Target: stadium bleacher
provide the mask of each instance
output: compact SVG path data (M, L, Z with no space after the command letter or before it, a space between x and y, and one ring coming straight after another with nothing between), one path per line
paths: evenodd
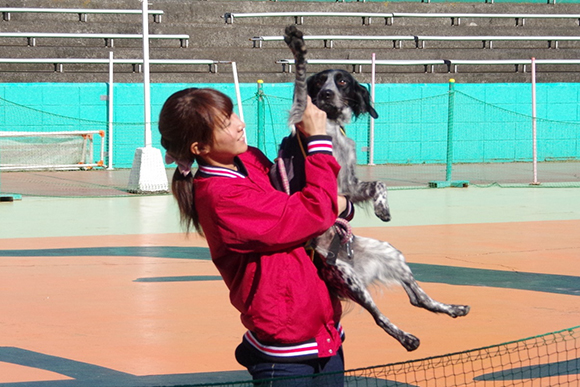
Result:
M285 25L299 23L306 36L335 36L324 44L312 41L309 45L309 59L321 61L369 60L374 52L377 60L406 62L421 61L456 61L463 64L475 61L468 66L462 65L462 77L465 82L527 82L529 75L506 66L487 66L488 61L527 61L532 57L547 61L539 67L538 76L546 82L578 82L580 78L577 65L573 61L579 59L578 17L580 9L579 3L517 2L447 2L301 1L247 1L161 0L150 3L159 19L151 18L150 33L161 36L189 36L183 47L159 38L151 41L151 58L158 60L179 60L236 61L240 82L291 82L293 75L280 71L280 63L289 57L289 51L282 42L267 44L247 44L252 38L281 36ZM118 39L119 35L135 36L141 32L141 20L138 15L95 12L94 8L113 10L135 9L134 2L102 0L98 5L91 3L86 6L88 16L71 17L70 13L11 12L1 9L5 16L0 26L0 44L4 61L0 61L0 74L5 82L100 82L106 80L106 68L102 66L67 66L64 71L55 71L39 64L10 63L7 59L80 58L106 60L112 50L117 60L133 60L142 56L142 46L138 39ZM161 64L151 69L151 82L232 82L231 72L209 72L205 67L165 65ZM418 71L416 66L397 65L377 67L376 82L425 83L448 82L453 66L439 66L428 72ZM66 40L38 39L33 47L28 47L16 39L7 37L15 32L43 34L108 34L116 38L114 47L106 47L97 39L74 39ZM137 66L120 69L115 76L117 82L142 82ZM57 5L63 9L78 9L78 0L61 0ZM28 0L20 3L30 9L46 7L41 0ZM370 67L365 65L357 77L364 82L370 81ZM243 14L276 13L277 17L241 17ZM337 65L351 72L351 64ZM412 37L415 42L403 43ZM350 36L366 37L357 40Z

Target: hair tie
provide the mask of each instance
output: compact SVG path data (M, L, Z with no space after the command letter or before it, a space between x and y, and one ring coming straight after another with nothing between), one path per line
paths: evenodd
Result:
M189 175L191 173L191 169L193 162L191 161L178 160L176 159L168 153L166 153L165 158L166 165L167 164L176 163L179 171L184 177Z

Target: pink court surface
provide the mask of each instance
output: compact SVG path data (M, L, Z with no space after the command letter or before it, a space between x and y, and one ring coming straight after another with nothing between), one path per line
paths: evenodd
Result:
M176 205L170 195L85 198L48 198L26 196L20 201L0 203L0 386L169 386L249 379L249 374L234 360L234 351L244 332L237 313L229 302L227 290L210 260L205 240L195 235L186 236L180 229ZM494 345L580 325L580 190L576 188L466 188L391 190L390 198L393 220L385 225L361 208L353 222L355 234L388 241L404 253L421 286L437 301L469 304L472 312L466 317L454 319L415 308L399 286L372 289L379 307L396 325L422 339L420 348L410 353L376 326L370 315L355 304L348 305L342 322L347 336L344 345L347 370L429 357Z

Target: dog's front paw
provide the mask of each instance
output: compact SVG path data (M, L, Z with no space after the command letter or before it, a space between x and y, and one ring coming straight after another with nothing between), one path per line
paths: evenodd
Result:
M389 207L384 205L381 203L375 203L374 210L375 215L380 219L385 222L387 222L391 220L391 216L390 212Z
M303 38L303 33L297 29L295 25L291 25L286 27L284 37L285 42L295 55L300 54L304 56L307 52L305 44Z
M387 222L391 220L391 216L388 204L387 188L384 182L380 181L373 182L374 189L373 200L374 211L376 216L383 221Z

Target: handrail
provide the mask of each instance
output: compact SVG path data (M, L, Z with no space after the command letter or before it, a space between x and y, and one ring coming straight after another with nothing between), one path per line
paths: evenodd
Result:
M404 13L394 12L389 25L392 25L393 19L402 18L447 18L451 19L451 25L460 25L461 18L511 18L515 19L516 26L524 26L526 18L531 19L577 19L580 26L580 14L549 14L513 13Z
M142 10L130 9L99 9L77 8L25 8L5 7L1 7L0 11L3 15L3 20L10 21L10 13L41 13L64 14L79 14L79 21L86 22L87 20L87 14L142 14ZM148 10L148 14L153 16L153 21L157 23L161 23L161 17L165 12L161 10Z
M515 72L519 72L519 66L522 66L522 70L525 74L527 65L531 65L532 61L531 59L513 59L491 60L474 60L452 59L448 61L448 72L451 72L451 66L453 66L453 72L456 73L459 65L515 65ZM535 65L580 65L580 59L535 59Z
M106 47L113 47L113 39L143 39L143 35L139 34L91 33L55 33L33 32L0 32L0 38L26 38L28 41L28 46L36 46L36 38L60 38L95 39L93 38L104 39ZM151 39L179 39L181 47L188 47L189 34L152 34L147 36Z
M308 41L321 40L324 42L324 48L332 48L334 40L368 41L375 40L388 40L393 41L393 48L401 48L402 41L415 41L415 48L425 48L425 41L480 41L484 44L482 48L493 48L493 41L548 41L548 48L558 48L558 41L580 41L580 36L496 36L464 36L460 35L454 36L390 35L304 35L303 39ZM284 41L283 36L258 36L250 38L253 43L253 48L262 48L262 43L270 41Z
M297 12L275 12L253 13L235 13L229 12L225 13L223 17L227 24L233 24L235 18L268 17L294 17L296 24L303 24L303 18L307 16L320 17L362 17L363 25L367 24L365 19L368 19L368 24L371 24L371 18L376 17L385 18L385 25L392 25L394 19L401 18L451 18L451 25L460 25L461 18L511 18L515 19L516 26L523 26L525 23L525 19L577 19L580 26L580 14L555 14L509 13L404 13L400 12L386 13L340 12Z
M87 58L0 58L0 63L9 64L54 64L54 72L63 72L63 65L66 64L129 64L133 66L133 72L141 72L142 58L130 59L123 59ZM217 64L228 64L232 61L223 61L204 59L150 59L149 63L153 65L208 65L210 73L217 73Z
M401 45L401 41L415 41L415 36L410 35L406 36L402 35L389 35L385 36L371 35L357 35L359 36L351 35L304 35L303 38L305 41L310 40L324 40L324 48L333 48L333 40L389 40L393 41L393 48L400 48ZM257 36L249 39L253 42L253 48L262 48L262 42L273 41L284 41L284 36Z
M424 66L426 74L430 68L432 73L434 65L443 65L447 64L443 59L421 59L419 60L376 60L374 61L376 65L405 66L415 65L414 66L420 65ZM309 59L306 64L315 65L351 65L354 73L358 65L359 73L362 73L362 65L371 65L373 61L369 59ZM283 59L275 61L278 64L282 64L282 72L292 73L292 68L291 66L295 64L295 59Z
M363 25L371 25L371 18L375 17L384 18L386 25L393 16L392 13L355 12L306 12L297 11L293 12L276 12L254 13L235 13L229 12L225 13L223 17L225 20L226 24L233 24L235 18L267 17L294 17L295 23L301 25L303 22L304 17L361 17Z
M447 72L457 72L457 66L462 65L514 65L516 73L523 64L523 72L526 72L526 66L531 64L531 59L509 59L487 60L449 59L429 59L425 60L374 60L376 65L406 66L419 65L425 66L425 73L430 68L433 74L435 65L447 65ZM306 64L313 65L353 65L353 73L358 65L359 73L362 73L362 65L372 65L372 60L364 59L309 59ZM580 59L535 59L536 65L580 65ZM282 59L275 62L282 65L282 72L292 73L291 66L295 64L294 59Z
M537 36L533 35L519 36L497 36L490 35L486 36L416 36L416 48L425 48L425 41L481 41L483 44L482 48L486 48L493 49L493 41L547 41L548 45L548 48L558 48L558 41L580 41L580 36Z

